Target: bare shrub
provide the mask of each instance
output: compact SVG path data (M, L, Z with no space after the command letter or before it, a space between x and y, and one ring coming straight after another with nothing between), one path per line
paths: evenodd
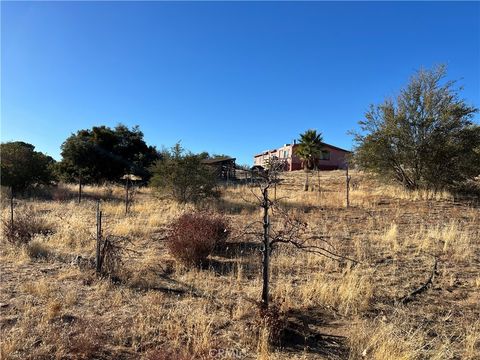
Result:
M31 208L23 208L25 209L15 211L15 216L13 224L8 220L2 220L3 233L7 241L15 245L27 245L37 234L46 236L52 234L53 230L50 225L43 219L37 216Z
M75 325L69 336L68 342L64 340L62 342L68 344L65 349L66 354L73 355L71 358L81 360L105 358L103 352L104 351L102 345L105 341L104 334L101 333L101 326L96 326L92 324L88 325L82 322Z
M28 256L33 259L46 259L51 258L52 254L49 248L42 242L36 239L35 239L29 243L26 249Z
M136 253L136 251L128 247L133 244L131 242L127 237L108 235L104 240L101 249L100 257L101 265L101 271L104 275L108 275L112 278L120 278L125 274L126 270L124 261L130 253Z
M210 215L205 213L188 213L181 216L171 224L167 240L167 246L172 256L179 261L188 266L197 266L204 262L209 255L211 254L215 247L225 242L229 232L227 220L223 217Z

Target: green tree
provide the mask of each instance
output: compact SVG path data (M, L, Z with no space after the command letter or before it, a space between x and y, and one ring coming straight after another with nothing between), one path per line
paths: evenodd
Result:
M316 167L317 160L318 160L321 154L323 145L322 140L322 135L315 130L311 129L301 134L300 133L300 137L298 145L295 149L295 154L302 160L304 169L306 174L304 189L306 191L308 191L309 185L309 172Z
M178 142L170 151L163 151L162 158L155 163L151 168L152 174L150 185L181 203L192 202L196 202L203 199L216 196L217 194L215 190L216 184L216 177L214 172L202 163L203 156L193 154L184 150Z
M230 156L225 154L214 154L210 155L208 152L204 151L200 153L199 152L198 156L203 159L213 159L226 158L230 158Z
M396 180L409 189L424 189L436 191L450 187L480 174L480 127L471 121L478 109L465 103L459 96L459 89L455 88L455 81L446 81L446 67L442 65L429 70L421 70L417 72L395 100L387 100L378 106L371 105L364 120L360 122L361 132L355 134L356 148L354 160L359 167L374 172L389 180Z
M1 162L1 185L6 186L11 188L13 194L19 191L23 191L33 184L48 184L54 179L53 168L55 161L53 158L35 150L34 145L19 141L14 142L8 142L0 144Z
M79 130L76 134L72 134L61 146L62 161L59 165L59 171L63 179L67 181L77 181L97 183L103 181L118 181L125 173L132 173L146 179L150 176L148 168L159 158L159 154L155 147L147 145L143 138L143 134L137 125L131 129L121 124L113 129L105 126L100 126L85 130Z

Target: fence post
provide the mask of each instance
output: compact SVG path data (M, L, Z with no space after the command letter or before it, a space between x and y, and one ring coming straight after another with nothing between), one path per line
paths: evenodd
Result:
M82 195L82 177L80 173L79 177L79 181L78 196L78 203L81 203Z
M101 271L101 257L100 250L101 252L102 231L102 213L100 210L100 202L98 199L97 203L96 216L96 223L97 227L96 236L96 256L95 260L96 268L96 272L98 275Z
M349 194L349 186L350 180L349 171L348 162L346 165L346 206L348 209L350 205Z
M11 188L10 205L10 220L11 230L13 233L14 225L14 194L13 185Z
M320 172L320 167L317 167L317 179L318 191L319 205L321 205L322 201L321 183Z
M127 176L125 188L126 189L125 202L125 212L126 216L128 214L129 198L129 180Z
M269 208L268 187L263 190L263 205L262 203L263 210L263 247L262 266L263 268L262 273L263 277L262 296L262 306L267 309L269 305L269 256L270 246L269 233L270 227L269 212Z
M274 200L276 203L277 197L277 175L275 171L274 176Z

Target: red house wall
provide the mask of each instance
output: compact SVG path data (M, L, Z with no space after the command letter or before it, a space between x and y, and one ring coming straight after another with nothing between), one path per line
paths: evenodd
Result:
M286 163L286 171L294 171L303 169L303 165L301 159L295 155L295 149L299 144L287 144L277 149L266 151L261 154L256 155L254 158L254 165L264 166L265 161L269 158L273 156L277 157L280 160L284 160ZM330 160L318 160L317 166L322 170L326 170L345 169L345 157L349 152L331 146L325 143L323 149L330 152Z

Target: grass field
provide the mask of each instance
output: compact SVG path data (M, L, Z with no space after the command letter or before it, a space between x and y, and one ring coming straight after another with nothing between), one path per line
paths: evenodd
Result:
M304 172L286 173L277 188L277 199L292 217L297 217L308 224L308 233L323 236L333 251L360 261L354 267L350 261L336 261L287 246L275 248L271 264L271 289L273 300L280 308L283 324L280 345L269 344L267 331L259 326L257 305L261 294L261 268L258 236L244 233L245 225L261 220L261 209L254 204L255 197L246 185L222 188L221 200L209 202L208 208L229 218L232 229L228 248L213 255L206 269L188 269L176 263L166 251L164 237L166 228L178 215L193 209L193 205L181 205L158 197L148 189L137 189L129 215L124 214L123 189L114 187L85 187L85 200L80 204L69 198L76 188L64 185L52 191L52 200L17 200L16 215L37 222L49 230L36 236L26 247L15 246L2 239L0 305L1 359L354 359L480 359L480 208L454 200L447 194L408 193L395 186L383 185L364 173L352 172L351 208L345 208L345 177L343 172L335 171L312 176L313 191L303 192ZM97 196L102 198L104 234L128 237L130 251L124 252L123 264L114 280L97 278L91 264L95 251L95 213ZM398 301L426 282L433 274L431 286L403 303ZM8 219L8 206L4 202L1 216Z

